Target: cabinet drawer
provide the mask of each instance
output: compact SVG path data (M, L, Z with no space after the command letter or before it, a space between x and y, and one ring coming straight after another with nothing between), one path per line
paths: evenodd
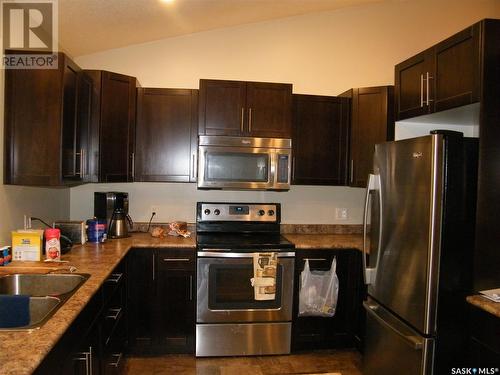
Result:
M116 291L121 288L125 285L125 275L124 264L119 264L107 278L104 282L102 287L103 297L105 302L112 298Z
M195 255L194 250L182 250L160 250L158 254L158 270L191 270L194 266Z
M103 349L103 370L104 374L120 374L124 372L125 358L126 326L126 321L127 317L124 313L119 319L116 326Z
M125 312L124 307L118 307L114 308L110 308L106 309L103 313L102 328L102 339L105 346L109 345L114 334L118 327L122 324L123 316Z

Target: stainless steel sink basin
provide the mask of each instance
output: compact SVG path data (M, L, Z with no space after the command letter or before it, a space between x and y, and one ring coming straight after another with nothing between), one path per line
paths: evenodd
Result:
M42 326L71 296L91 275L85 274L11 274L13 275L0 276L0 294L13 295L30 295L29 308L30 321L28 325L16 327L0 327L0 330L27 330L36 329Z
M0 276L0 294L17 295L29 295L34 297L51 296L60 296L71 292L75 290L88 279L89 275L83 274L10 274L12 275Z

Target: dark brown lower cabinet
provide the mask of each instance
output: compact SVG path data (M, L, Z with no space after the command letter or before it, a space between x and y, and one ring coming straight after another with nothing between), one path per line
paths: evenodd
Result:
M119 374L123 373L125 360L124 356L127 344L127 304L126 300L127 288L127 278L124 260L115 269L85 307L58 342L52 349L34 373L38 374L97 375Z
M155 257L153 249L131 249L127 257L127 271L131 282L128 289L129 321L129 352L136 354L145 354L151 352L153 345L153 333L155 329L153 322L154 313L153 308L153 303L156 294L155 285Z
M158 256L157 305L157 313L158 321L156 327L156 331L158 335L158 345L168 353L194 353L195 323L195 266L194 251L182 249L159 249Z
M500 364L500 318L493 315L474 306L470 306L470 330L469 353L469 364L472 367L487 368L498 368Z
M359 329L365 324L362 324L362 303L361 252L357 250L346 249L330 250L326 249L310 250L298 250L296 252L296 263L294 289L294 304L292 330L292 350L303 350L352 347L361 345L362 335ZM336 311L333 317L299 317L299 293L301 285L301 272L303 271L306 259L309 259L309 266L312 271L324 271L330 269L333 257L336 257L336 271L339 281L339 290Z
M194 353L195 311L194 287L195 283L195 253L193 249L133 249L128 257L128 268L132 281L129 291L128 299L130 307L130 339L129 352L136 355L147 354L178 353Z

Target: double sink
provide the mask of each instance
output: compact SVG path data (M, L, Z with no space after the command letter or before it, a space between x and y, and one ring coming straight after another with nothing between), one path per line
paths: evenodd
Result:
M71 273L67 274L13 274L0 276L0 295L12 296L17 295L29 296L29 314L30 320L28 325L3 327L0 324L0 330L28 330L38 328L44 324L72 295L90 276L89 274L80 274ZM2 303L9 303L9 299L5 298Z

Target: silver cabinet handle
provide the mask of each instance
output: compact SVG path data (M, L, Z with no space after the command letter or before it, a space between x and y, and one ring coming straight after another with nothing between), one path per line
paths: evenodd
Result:
M118 284L121 279L123 275L123 273L114 273L105 281L108 282Z
M312 261L327 261L327 259L325 258L303 258L303 261L307 261L305 260Z
M82 155L83 163L83 173L84 177L88 175L88 160L86 158L86 153L85 149L83 149L81 150L83 157Z
M131 177L134 178L135 176L135 154L133 151L131 154Z
M106 319L110 319L117 320L121 313L122 309L123 308L112 308L108 309L108 315L105 316Z
M76 355L73 359L74 362L80 362L80 361L85 363L85 375L92 375L90 374L89 355L91 353L87 352L78 352L80 353L76 353Z
M241 110L240 128L241 133L243 133L244 129L244 107L242 107Z
M197 176L197 171L196 166L197 168L196 161L196 155L194 152L191 156L191 168L192 166L191 173L191 179L195 180Z
M92 355L92 347L90 346L88 352L82 352L76 353L76 355L73 359L73 361L84 361L85 363L85 374L87 375L91 375L93 374L92 363L93 360Z
M423 86L424 82L424 76L422 73L420 76L420 107L423 107L424 105L424 90Z
M188 276L190 277L189 292L189 300L192 301L193 299L193 277L192 275Z
M113 367L118 368L120 363L123 356L123 353L117 353L115 354L111 354L111 357L116 358L115 362L111 362L110 361L109 366Z
M249 121L248 119L249 123L249 133L253 132L252 131L252 108L249 108L248 113L249 111Z
M84 164L85 158L84 150L83 147L80 151L80 174L81 178L84 178L85 176L85 162Z
M433 79L429 72L426 72L426 105L429 106L432 99L430 99L430 80Z
M166 262L189 262L190 260L190 258L164 258L163 261Z
M152 279L154 282L155 278L155 254L153 251L152 262Z
M84 174L83 173L83 153L84 153L83 149L80 149L80 152L76 152L75 155L79 157L79 170L77 173L76 169L76 165L74 169L74 174L75 176L79 176L83 178Z
M350 184L353 184L354 180L354 161L355 160L351 159L350 172Z
M89 375L90 375L94 374L93 369L93 355L92 346L89 347L89 353L88 351L89 357L89 367L88 365Z

